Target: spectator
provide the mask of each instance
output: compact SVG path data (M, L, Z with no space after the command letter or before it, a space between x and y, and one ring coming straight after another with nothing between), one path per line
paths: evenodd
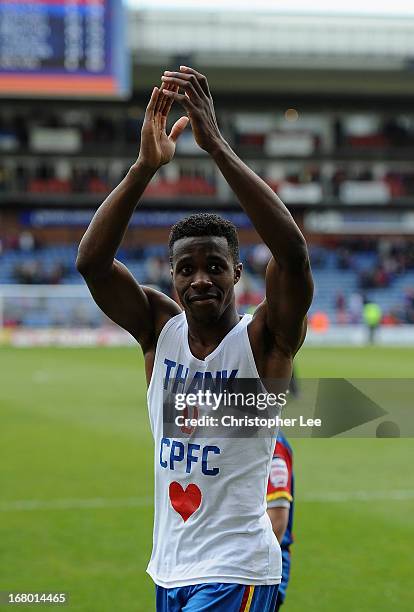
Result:
M354 324L360 323L362 319L363 305L363 299L361 294L357 292L353 292L349 299L349 307L350 323L356 323Z
M28 231L23 231L19 236L18 240L19 242L19 248L21 251L30 252L34 250L35 246L35 241L33 235Z
M381 309L379 305L373 302L367 302L364 306L363 313L364 321L367 327L368 331L368 335L369 343L373 344L375 340L376 333L380 323L382 315Z

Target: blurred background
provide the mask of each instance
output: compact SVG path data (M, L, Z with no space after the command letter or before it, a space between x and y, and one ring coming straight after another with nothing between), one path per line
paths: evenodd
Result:
M243 159L280 195L305 233L309 243L316 285L308 342L362 344L370 340L364 328L369 303L378 306L372 315L379 327L375 342L414 343L414 173L412 161L414 149L414 19L404 15L360 15L308 13L282 11L264 11L282 3L263 2L256 11L237 5L186 8L187 2L134 3L128 9L128 28L122 27L122 5L113 1L45 3L2 1L0 5L0 152L0 297L0 322L3 342L69 342L69 334L59 335L58 329L108 330L107 341L120 342L127 337L118 333L93 305L74 266L77 244L95 209L126 172L137 155L141 122L149 93L165 68L174 69L184 62L208 74L222 133ZM167 234L172 223L192 210L220 210L239 226L246 273L236 291L241 311L260 303L263 293L263 269L269 257L219 172L195 143L189 128L180 140L175 160L159 172L146 192L119 256L142 282L171 292L166 253ZM97 334L75 334L72 341L90 343ZM50 329L48 337L35 331Z
M74 264L79 242L95 210L137 157L142 119L149 95L164 70L189 64L208 76L222 133L234 149L283 199L308 240L315 282L315 297L310 312L308 338L295 366L300 377L412 377L414 348L414 7L408 2L335 2L219 1L21 0L0 0L0 345L2 446L9 461L0 467L2 497L0 507L4 561L0 589L70 590L73 610L153 610L153 586L144 573L151 545L152 495L152 441L147 423L142 360L129 337L96 308ZM414 594L409 592L414 481L407 467L414 461L412 440L340 440L295 440L298 485L297 528L292 584L286 605L288 610L411 610ZM171 294L167 246L170 225L192 211L218 211L238 226L245 274L236 288L239 312L252 311L264 296L263 274L269 255L220 174L186 129L173 162L159 171L144 195L118 256L141 282ZM173 108L171 122L183 113Z

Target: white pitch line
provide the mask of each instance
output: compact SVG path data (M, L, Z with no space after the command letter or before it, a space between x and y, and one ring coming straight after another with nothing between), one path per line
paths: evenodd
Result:
M358 491L336 492L328 492L304 495L298 497L298 502L315 502L338 503L353 501L370 501L385 500L397 501L414 500L414 490L406 489L408 490L371 491Z
M0 503L0 512L19 511L46 510L59 510L113 508L136 507L150 506L153 502L153 499L149 497L133 497L129 498L81 498L63 499L41 500L17 500Z
M153 503L153 497L130 497L128 498L76 498L45 500L17 500L0 503L0 512L52 510L104 509L109 508L150 507ZM414 500L414 490L405 490L371 491L327 492L302 495L295 499L299 503L341 503L353 501L401 501Z

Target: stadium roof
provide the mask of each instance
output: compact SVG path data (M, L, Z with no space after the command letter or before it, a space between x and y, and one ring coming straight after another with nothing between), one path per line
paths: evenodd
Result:
M259 11L301 14L339 14L375 16L381 15L392 16L414 16L414 4L409 0L396 0L392 2L381 0L366 0L362 3L358 0L336 0L334 4L331 0L313 0L311 4L308 0L255 0L253 12L251 0L197 0L197 3L192 0L125 0L128 6L139 9L157 9L180 10L186 9L195 10L206 10L223 11L233 10L237 12L244 11L257 13Z
M303 0L255 0L253 11L251 0L196 0L128 0L129 4L138 7L129 14L129 42L137 68L134 72L136 89L147 88L159 70L159 66L173 66L179 63L189 63L209 72L217 89L226 90L229 83L228 70L232 70L231 88L237 91L237 71L244 72L240 77L240 89L307 91L317 90L344 93L389 93L395 95L414 95L414 3L396 0L392 3L348 0L338 0L330 6L324 0L315 0L311 3Z
M245 62L246 66L262 66L264 61L276 66L319 66L323 68L334 66L338 68L358 65L361 69L368 68L399 69L414 59L414 19L374 17L298 15L269 14L240 12L188 11L182 13L172 10L151 10L134 11L130 19L130 42L132 49L157 62L160 56L189 55L208 56L210 62L220 65L230 65Z

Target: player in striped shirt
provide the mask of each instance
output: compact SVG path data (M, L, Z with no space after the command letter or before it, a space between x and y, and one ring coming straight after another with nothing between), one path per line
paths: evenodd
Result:
M267 501L268 513L272 523L273 530L280 544L282 553L282 580L279 588L276 606L276 612L284 602L290 573L290 546L293 541L292 530L294 506L294 486L293 463L293 454L290 446L282 431L279 430L274 452L268 484L267 495Z

